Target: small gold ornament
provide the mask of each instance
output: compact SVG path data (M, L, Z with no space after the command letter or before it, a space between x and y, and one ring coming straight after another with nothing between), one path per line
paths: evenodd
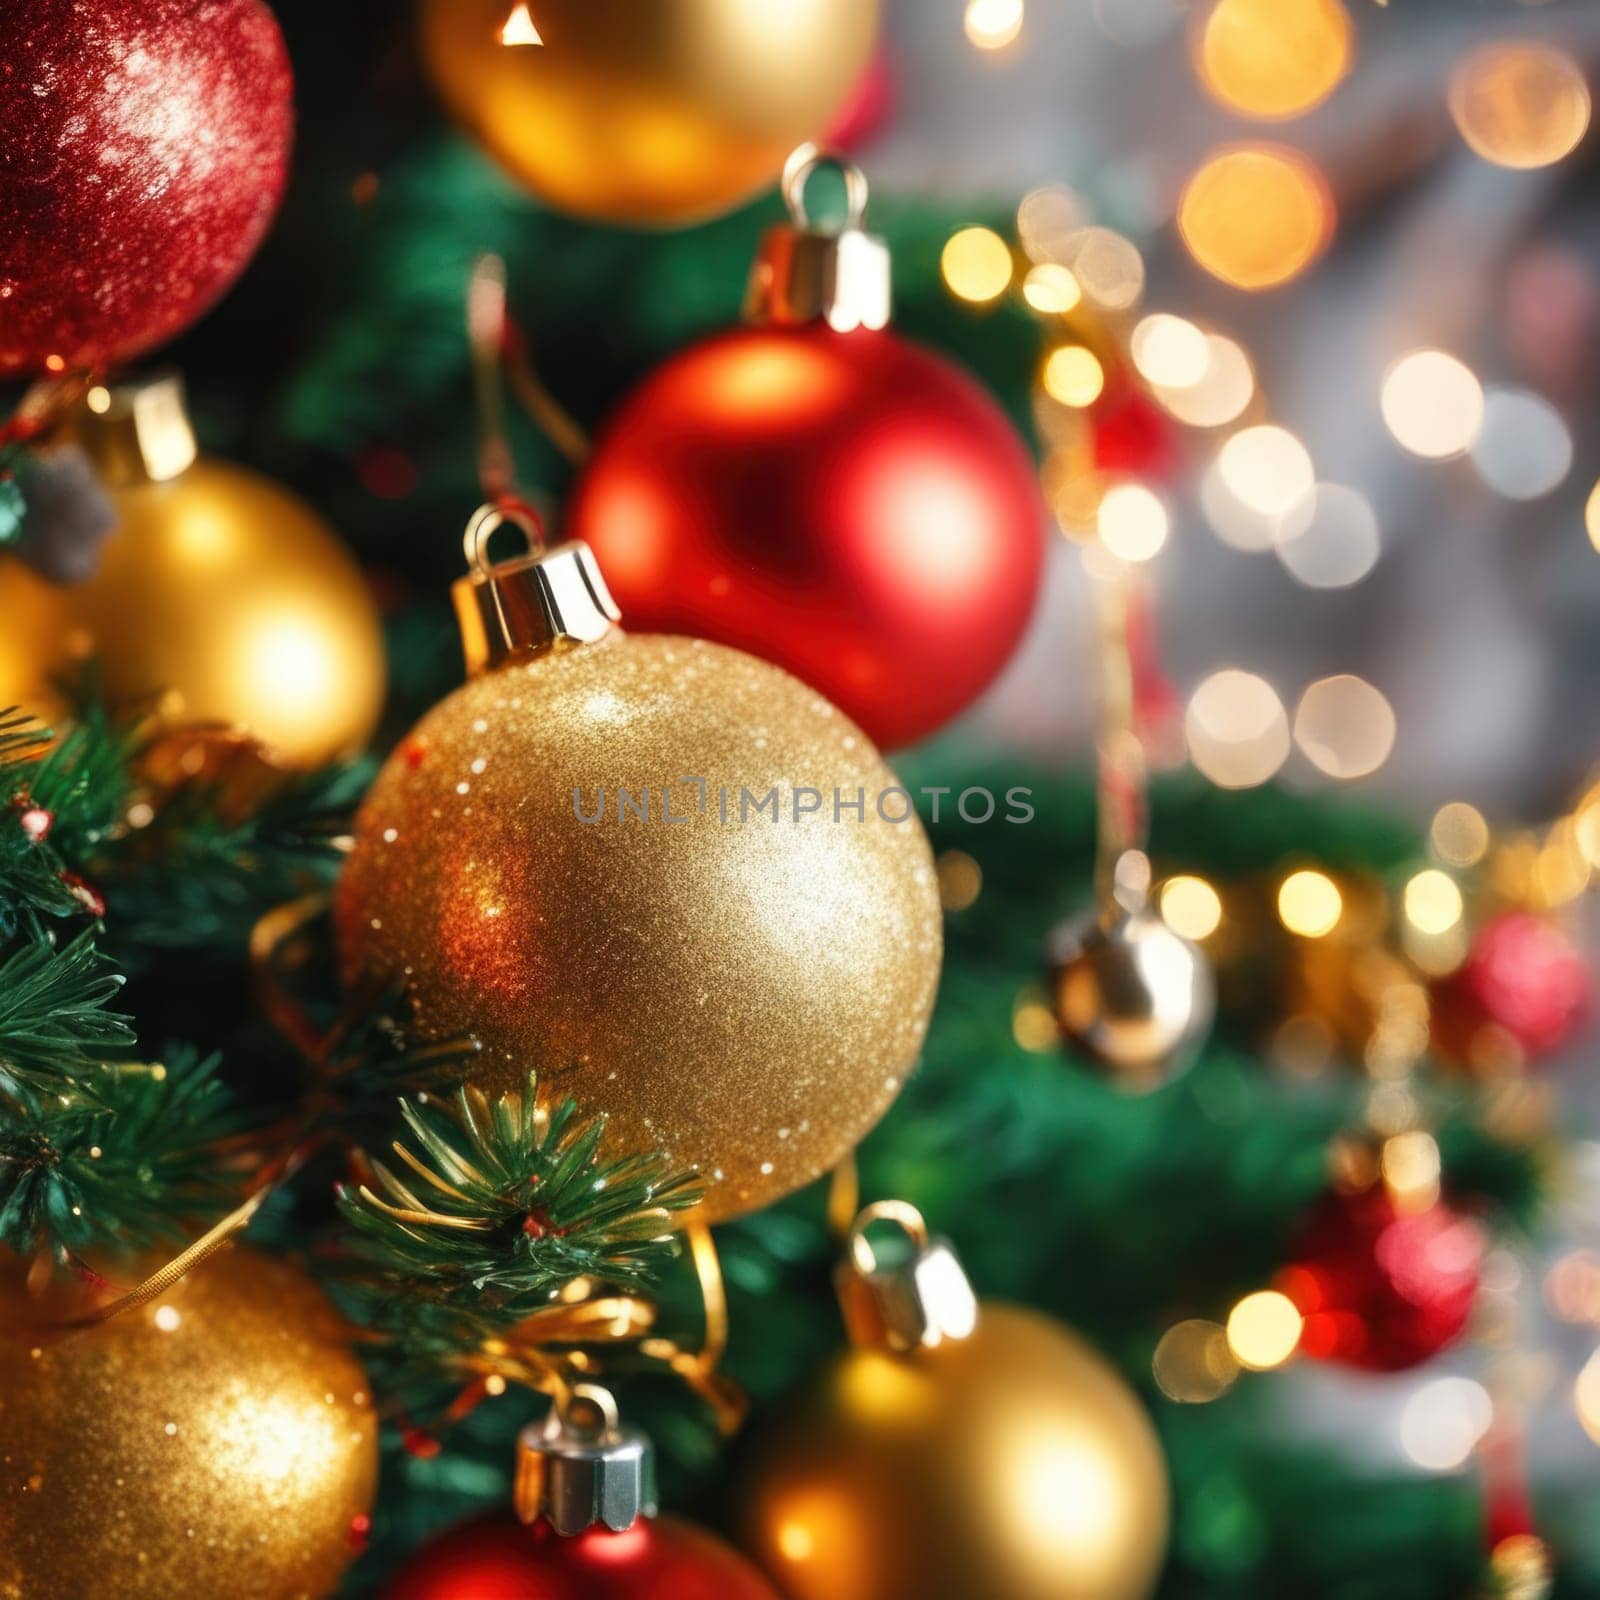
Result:
M1169 927L1155 911L1143 906L1131 910L1115 904L1107 914L1091 914L1063 925L1050 940L1050 989L1055 1017L1065 1040L1119 1088L1137 1092L1152 1091L1187 1069L1210 1026L1215 1006L1214 982L1209 964L1198 948Z
M332 1305L296 1266L236 1245L207 1260L154 1300L91 1326L60 1326L94 1308L81 1288L38 1301L24 1288L19 1267L0 1280L0 1595L8 1600L51 1600L114 1594L121 1600L294 1600L330 1594L358 1547L377 1478L377 1426L360 1367Z
M829 703L783 671L726 647L674 637L624 634L588 546L572 543L489 568L481 552L501 513L478 516L467 534L472 573L455 586L470 677L407 735L383 769L356 820L355 844L335 894L334 916L345 977L402 975L425 1038L473 1034L483 1047L470 1081L490 1093L515 1088L536 1068L545 1091L607 1116L616 1150L663 1151L713 1184L701 1215L715 1221L767 1205L834 1166L884 1114L919 1053L937 984L943 928L930 848L905 792L863 734Z
M1164 1560L1170 1517L1165 1460L1149 1418L1121 1377L1086 1343L1044 1316L1019 1308L976 1302L948 1245L928 1238L922 1219L907 1206L870 1207L858 1221L839 1281L854 1345L791 1397L754 1440L740 1522L747 1547L791 1600L903 1600L912 1595L961 1600L1142 1600L1153 1591ZM900 1222L912 1237L911 1259L885 1268L865 1245L865 1224L884 1216Z
M422 17L424 63L448 107L513 175L546 202L573 215L635 225L682 225L725 211L775 180L792 146L825 133L867 65L878 26L879 0L787 0L776 6L741 0L426 0Z
M110 490L120 525L102 546L99 568L89 580L66 587L48 583L13 556L0 556L0 705L19 703L50 720L62 710L51 681L92 655L106 699L116 705L154 699L169 725L219 724L257 738L282 766L311 767L363 749L379 719L385 687L383 643L374 600L359 569L331 532L301 501L270 481L244 468L198 455L178 378L168 375L97 391L75 421L74 432Z

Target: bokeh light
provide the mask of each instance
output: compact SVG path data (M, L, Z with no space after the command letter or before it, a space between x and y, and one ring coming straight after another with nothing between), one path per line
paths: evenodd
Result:
M1209 882L1198 876L1183 874L1167 879L1159 890L1159 906L1161 915L1170 928L1182 936L1196 942L1202 941L1214 933L1221 923L1223 908L1220 896Z
M1484 816L1476 807L1464 802L1450 802L1440 807L1433 817L1429 832L1429 840L1434 853L1447 864L1459 867L1470 867L1481 861L1487 853L1490 842L1490 829Z
M1087 211L1082 199L1073 191L1061 185L1046 185L1030 191L1019 204L1016 217L1018 237L1025 252L1032 261L1068 265L1072 245L1085 227Z
M1041 262L1030 268L1023 282L1023 295L1029 306L1042 314L1059 314L1070 312L1082 301L1082 290L1073 274L1066 267L1054 262Z
M1105 381L1104 371L1097 357L1082 345L1063 345L1050 352L1044 362L1041 375L1042 386L1050 397L1071 408L1080 409L1091 405L1103 392Z
M1566 479L1573 462L1573 436L1560 413L1545 398L1526 390L1498 387L1486 390L1482 428L1471 450L1471 460L1488 486L1509 500L1530 501L1551 493Z
M1442 870L1430 868L1416 873L1405 885L1402 901L1405 918L1419 932L1428 936L1443 935L1461 922L1465 907L1461 890L1453 878Z
M1246 428L1231 436L1219 452L1216 464L1222 484L1246 508L1264 518L1285 517L1311 495L1316 485L1313 461L1304 446L1289 430L1273 425L1260 425Z
M1488 43L1465 58L1452 75L1449 93L1450 112L1464 140L1478 155L1497 165L1518 169L1540 168L1564 158L1581 142L1590 124L1591 98L1583 72L1568 54L1552 46L1527 39Z
M948 288L959 298L975 303L989 303L1001 296L1010 285L1013 273L1012 251L1000 235L987 227L971 226L959 230L948 239L941 254L941 273Z
M1235 1305L1229 1316L1226 1331L1229 1348L1241 1366L1258 1371L1270 1370L1282 1365L1295 1353L1303 1328L1303 1319L1292 1301L1281 1292L1269 1290L1247 1295Z
M1575 1384L1574 1399L1579 1421L1587 1435L1596 1443L1600 1445L1600 1350L1590 1357L1581 1370Z
M1219 427L1235 421L1247 408L1255 393L1255 379L1248 356L1240 345L1225 336L1213 333L1206 335L1208 361L1204 373L1192 384L1185 386L1155 384L1154 391L1157 399L1179 421L1194 427Z
M1301 115L1327 98L1349 72L1354 35L1349 17L1339 0L1217 0L1200 31L1197 52L1197 70L1207 91L1228 109L1263 120L1281 120Z
M1153 491L1139 483L1118 483L1109 488L1101 499L1096 520L1098 538L1104 549L1124 562L1137 563L1150 560L1165 546L1171 522L1165 504Z
M1143 318L1134 328L1130 342L1130 350L1135 366L1144 378L1154 385L1179 389L1192 388L1204 379L1210 366L1211 352L1206 334L1191 321L1168 313L1154 313Z
M1293 732L1295 743L1318 770L1335 779L1352 780L1368 776L1382 766L1394 748L1397 721L1388 701L1378 688L1355 675L1341 674L1318 679L1303 692L1295 712Z
M1282 147L1248 146L1226 149L1211 156L1190 179L1179 200L1177 221L1181 236L1198 265L1222 281L1244 290L1261 290L1287 283L1305 270L1324 250L1334 227L1333 202L1321 174L1307 156Z
M1343 897L1337 885L1327 874L1315 869L1301 869L1288 874L1279 887L1276 904L1280 921L1289 932L1305 938L1323 938L1337 927L1343 915Z
M1276 519L1272 531L1274 548L1283 566L1299 582L1314 589L1335 589L1351 586L1370 574L1381 554L1381 537L1376 514L1367 498L1354 488L1334 483L1320 483L1294 507Z
M1001 49L1015 41L1021 32L1024 20L1024 0L969 0L965 13L964 26L967 38L976 47L986 50Z
M1145 281L1144 262L1135 245L1127 238L1111 229L1095 226L1080 229L1068 244L1066 265L1071 269L1086 297L1106 310L1125 310L1135 305L1143 293Z
M1600 482L1591 491L1585 506L1585 525L1590 542L1600 552Z
M1446 1377L1427 1382L1408 1399L1399 1418L1399 1442L1406 1455L1419 1466L1435 1472L1452 1472L1464 1466L1493 1421L1493 1406L1487 1391L1476 1381L1460 1377Z
M1288 719L1281 701L1271 685L1257 675L1229 667L1209 675L1194 691L1185 713L1185 734L1191 760L1197 769L1220 788L1248 788L1267 782L1281 767L1291 749Z
M946 912L965 910L978 900L982 887L982 871L977 861L967 853L957 850L947 850L936 859L936 870L941 906Z
M1456 357L1437 349L1420 349L1403 356L1388 369L1381 387L1381 411L1388 429L1402 448L1425 459L1442 460L1466 454L1477 440L1484 424L1485 399L1482 387L1474 373Z
M1177 1403L1204 1404L1221 1396L1236 1382L1240 1368L1229 1346L1226 1330L1220 1324L1204 1319L1190 1319L1169 1328L1158 1343L1152 1359L1152 1375L1165 1397Z

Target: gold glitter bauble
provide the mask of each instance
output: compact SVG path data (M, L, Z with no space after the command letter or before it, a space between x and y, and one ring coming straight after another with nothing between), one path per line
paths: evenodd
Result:
M48 720L62 710L51 682L92 655L103 694L114 705L155 700L164 719L175 725L219 723L252 735L283 765L308 768L362 750L376 727L386 685L383 643L375 603L360 570L327 526L298 498L253 471L195 455L176 380L167 377L110 391L105 414L85 413L77 433L105 475L120 523L101 548L98 570L85 582L67 586L45 582L13 556L0 557L0 705L21 704Z
M47 1325L85 1312L82 1293L43 1306L26 1294L16 1270L0 1281L0 1596L5 1600L63 1600L115 1595L118 1600L293 1600L330 1594L354 1553L377 1480L377 1426L363 1374L332 1306L298 1267L237 1245L211 1258L154 1301L95 1326L67 1329Z
M503 664L468 682L429 713L391 756L364 804L333 906L345 975L403 973L425 1037L475 1034L484 1049L471 1081L490 1092L516 1088L536 1068L547 1091L609 1116L614 1149L665 1153L714 1182L702 1214L714 1221L764 1206L821 1174L851 1150L885 1112L917 1056L937 986L943 930L930 848L906 794L865 736L832 705L779 669L723 646L673 637L612 632L599 641ZM777 814L756 808L775 789Z
M912 1595L956 1600L1141 1600L1153 1591L1165 1557L1170 1497L1163 1454L1147 1414L1121 1377L1085 1341L1030 1310L985 1303L972 1335L901 1355L870 1345L844 1351L790 1399L754 1442L741 1521L745 1544L791 1600L903 1600Z
M774 181L793 146L824 134L865 69L877 30L879 0L783 0L783 4L753 4L749 0L428 0L423 9L423 55L429 72L446 103L510 172L543 200L571 214L629 224L679 225L727 210Z

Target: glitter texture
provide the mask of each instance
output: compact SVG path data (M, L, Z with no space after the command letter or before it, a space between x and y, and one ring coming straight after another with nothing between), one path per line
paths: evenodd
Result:
M335 914L345 974L406 972L426 1037L475 1033L485 1050L473 1081L490 1090L510 1088L537 1068L547 1091L609 1116L616 1151L662 1150L718 1182L703 1208L709 1221L760 1208L828 1170L869 1131L892 1101L920 1048L938 981L942 926L931 852L918 821L885 822L875 801L897 781L861 732L828 702L776 668L704 641L615 633L604 641L504 666L460 688L421 721L384 768L357 820L357 841L336 893ZM822 809L794 818L795 790L820 790ZM864 791L865 817L833 812L836 788L848 804ZM781 819L753 808L776 785ZM891 818L911 809L903 790L883 802ZM741 821L741 790L754 797ZM649 819L636 810L649 789Z
M330 1593L351 1556L351 1522L370 1508L377 1472L377 1428L364 1377L331 1305L299 1268L236 1245L198 1267L154 1303L127 1311L102 1325L60 1332L38 1324L84 1313L80 1294L67 1304L29 1302L14 1268L0 1285L0 1600L56 1600L114 1592L122 1600L288 1600Z
M0 7L0 373L39 369L51 356L68 366L96 366L135 354L172 336L202 314L235 279L263 238L283 194L292 132L291 72L277 22L261 0L32 0Z

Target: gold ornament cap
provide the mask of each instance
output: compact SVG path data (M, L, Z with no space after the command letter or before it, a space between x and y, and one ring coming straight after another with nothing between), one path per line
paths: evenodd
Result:
M621 615L588 544L574 540L546 549L541 521L530 506L512 502L481 506L467 525L463 543L470 572L451 587L469 678L511 660L522 659L564 646L597 642L613 629ZM525 534L529 545L525 555L497 564L488 560L489 539L504 526L514 526Z
M571 1537L599 1524L616 1533L627 1530L638 1518L654 1516L658 1508L652 1443L642 1431L622 1426L614 1397L599 1385L579 1384L553 1406L546 1421L527 1426L519 1435L514 1500L517 1517L527 1525L544 1518L560 1536Z
M745 319L758 324L793 325L823 320L838 332L886 327L891 317L890 255L885 241L861 228L868 197L867 181L860 169L847 159L809 142L794 149L784 167L781 189L791 220L766 231L747 288ZM836 166L846 186L846 218L841 228L824 230L813 225L805 206L805 190L810 177L823 165Z
M835 1283L848 1334L857 1345L882 1346L903 1353L970 1337L977 1327L978 1305L971 1283L948 1241L931 1236L921 1212L906 1202L888 1201L871 1204L856 1217L849 1234L846 1255L835 1270ZM903 1233L910 1248L905 1258L885 1263L868 1239L868 1230L878 1222L894 1223Z
M183 380L177 372L169 369L109 386L91 386L70 424L69 434L87 454L107 488L116 489L171 481L187 471L197 458L198 448L188 412Z

